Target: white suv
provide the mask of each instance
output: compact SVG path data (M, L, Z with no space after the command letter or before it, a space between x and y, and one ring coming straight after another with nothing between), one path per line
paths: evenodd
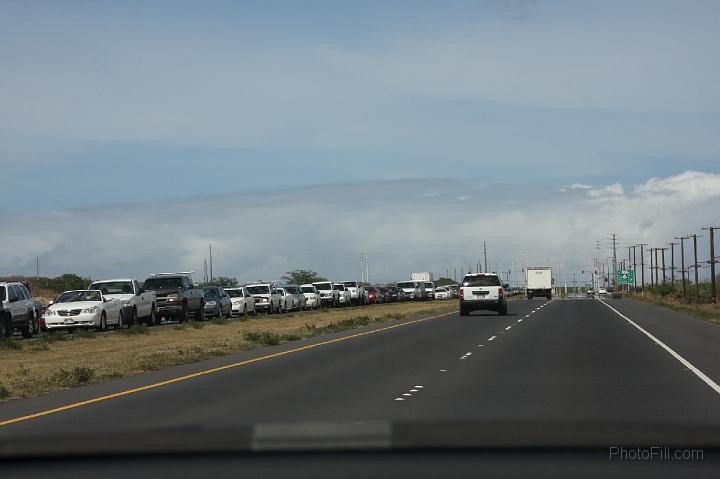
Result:
M493 273L479 273L475 274L469 274L465 276L459 291L460 303L460 316L467 316L471 311L478 310L487 310L496 311L502 316L507 315L507 305L506 296L503 285L499 276Z

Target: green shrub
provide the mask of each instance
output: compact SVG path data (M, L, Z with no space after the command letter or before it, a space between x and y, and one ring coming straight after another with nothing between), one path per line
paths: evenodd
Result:
M20 350L22 347L21 342L10 339L0 339L0 350Z
M131 336L132 335L151 334L151 329L147 325L141 324L136 324L128 328L119 330L120 334Z
M94 377L95 373L93 368L83 366L79 366L69 370L62 368L54 374L53 379L56 384L63 387L71 387L83 384L89 382Z

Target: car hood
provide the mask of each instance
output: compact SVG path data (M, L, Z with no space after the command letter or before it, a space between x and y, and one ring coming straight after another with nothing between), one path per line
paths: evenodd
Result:
M56 311L57 310L65 310L82 309L89 308L95 306L101 306L103 303L99 301L84 301L80 302L56 303L52 305L47 309Z
M562 421L489 421L362 422L337 422L262 423L227 429L209 429L192 423L179 427L80 435L69 432L60 436L19 436L0 444L0 458L94 456L102 457L132 454L143 455L197 453L229 453L325 451L413 451L454 450L472 451L533 450L597 451L606 457L609 445L620 444L635 448L669 444L681 448L701 448L707 453L720 450L720 425L653 424L649 423Z
M106 298L110 299L127 300L131 299L134 295L135 294L129 293L131 294L106 294L105 297Z

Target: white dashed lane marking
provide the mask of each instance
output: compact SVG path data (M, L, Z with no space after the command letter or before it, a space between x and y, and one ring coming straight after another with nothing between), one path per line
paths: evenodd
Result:
M496 339L496 336L493 336L489 338L488 337L488 341L492 341Z

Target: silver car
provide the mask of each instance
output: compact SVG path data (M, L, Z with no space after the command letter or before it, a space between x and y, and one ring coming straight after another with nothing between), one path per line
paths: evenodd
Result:
M17 282L4 282L0 284L0 338L5 338L9 336L14 329L19 329L25 338L29 338L40 331L40 313L37 302L33 299L28 289L23 283Z

